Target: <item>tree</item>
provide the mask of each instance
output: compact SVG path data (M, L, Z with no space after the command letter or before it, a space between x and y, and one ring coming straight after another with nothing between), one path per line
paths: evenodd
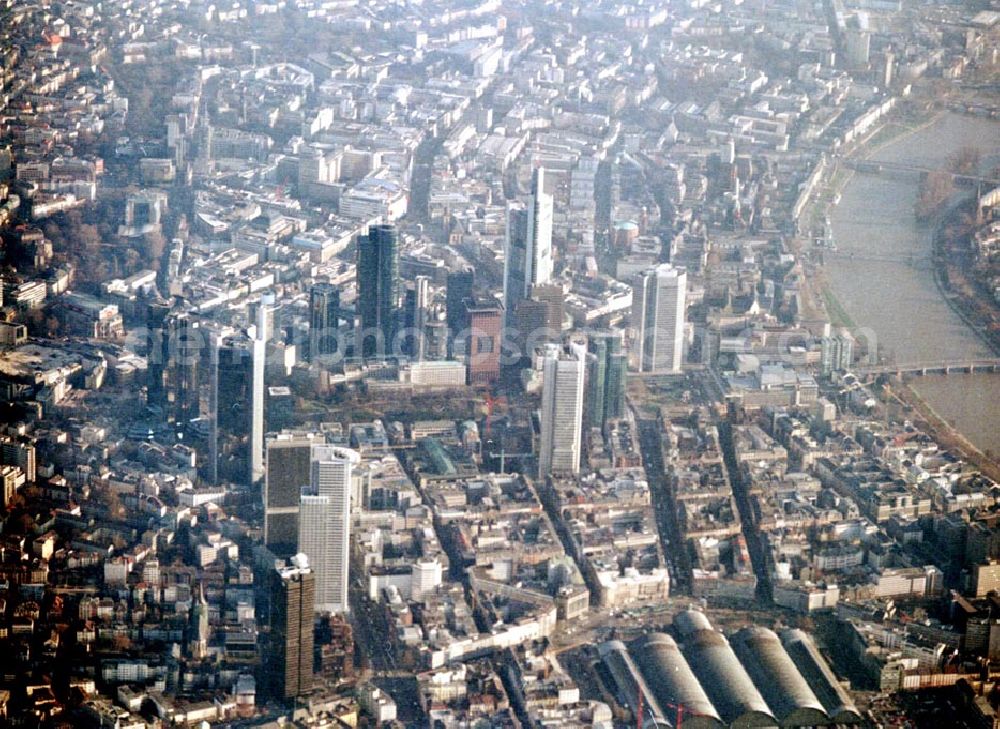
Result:
M977 147L971 146L962 146L951 158L949 164L950 170L957 174L974 174L978 171L982 156L981 152Z
M926 220L935 215L954 193L954 184L951 174L941 170L928 173L921 184L916 206L916 214L919 219Z
M166 247L166 241L164 236L158 231L154 231L144 235L143 239L144 251L144 259L147 265L155 270L159 269L161 259Z
M43 337L47 335L46 322L46 318L44 312L40 309L29 309L25 315L24 322L28 330L29 336L34 337Z
M45 321L45 327L48 337L54 337L59 336L61 329L61 321L55 316L49 316Z

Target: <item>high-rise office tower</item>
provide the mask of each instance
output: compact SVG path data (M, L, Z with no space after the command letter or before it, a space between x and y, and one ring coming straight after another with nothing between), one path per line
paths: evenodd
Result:
M637 360L638 369L642 372L679 372L682 365L685 312L686 284L686 269L668 264L661 264L646 271L638 276L633 296L633 324L638 329Z
M517 310L513 319L516 330L506 333L507 340L516 344L523 356L529 356L536 347L547 342L557 342L561 337L565 295L562 285L552 283L531 286L530 297L522 299L517 303ZM512 321L508 315L508 322Z
M146 307L147 345L147 405L163 407L168 403L164 377L170 355L169 333L167 327L170 305L168 301L158 298L149 302Z
M256 303L254 319L258 337L265 342L270 342L280 334L281 326L280 307L273 292L267 292L262 295L260 301Z
M447 277L446 294L446 320L450 338L456 337L465 325L465 308L464 303L465 299L473 295L474 287L474 272L471 268L466 270L450 272Z
M237 482L249 485L257 482L263 475L264 419L264 386L265 342L257 337L243 333L224 337L218 342L212 387L218 477L227 477Z
M220 393L220 353L225 339L235 334L234 329L210 321L202 323L197 331L205 342L203 362L200 373L207 377L207 417L209 429L207 436L207 456L204 460L203 477L210 483L214 484L225 478L232 478L233 471L237 471L237 480L245 482L245 472L236 468L240 464L245 464L245 459L241 459L237 453L240 440L221 430L219 413ZM199 396L199 410L201 389L200 382L196 392ZM225 369L221 374L223 379L227 376Z
M564 348L554 345L547 345L546 355L543 361L543 379L541 413L541 438L539 458L539 477L543 479L552 473L579 473L582 447L582 429L586 359L585 345L574 343Z
M623 417L625 408L625 397L627 360L622 351L622 338L620 333L610 332L591 335L588 342L587 407L587 421L589 427L602 427L606 420Z
M296 400L291 388L287 386L267 386L265 404L265 432L277 432L294 427L295 420Z
M501 346L504 315L502 306L493 298L482 298L473 296L465 300L466 323L463 329L468 334L463 350L467 360L467 382L471 385L486 385L496 382L500 375Z
M368 235L358 237L358 255L357 274L358 296L357 306L360 317L360 349L362 357L384 356L391 353L398 327L399 285L399 260L397 228L389 223L370 226Z
M272 574L270 620L270 665L266 675L271 678L271 694L280 699L290 699L302 695L311 689L313 684L315 575L306 556L301 554L293 557L290 565L278 568Z
M268 549L278 557L287 558L298 552L299 513L301 492L311 483L311 447L324 441L320 434L308 432L282 432L269 435L266 444L266 470L263 491L264 513L264 542Z
M307 555L316 575L315 610L320 611L345 612L349 609L348 594L351 496L354 467L361 461L357 452L346 448L324 444L312 446L310 483L300 496L299 525L299 551Z
M591 336L588 342L587 369L587 381L586 385L587 393L585 410L587 427L603 427L604 417L604 392L606 385L607 343L606 338Z
M193 316L187 313L179 313L167 319L169 338L167 345L170 353L167 373L169 384L167 395L169 405L171 405L174 419L179 423L186 423L200 415L199 399L200 365L205 357L208 346L204 330Z
M453 348L454 344L446 322L432 319L427 324L425 328L425 354L427 359L438 360L449 358L449 348Z
M430 277L418 274L406 290L404 306L405 318L404 337L401 343L404 347L404 353L417 360L425 359L426 339L426 329L429 319L431 299L430 292Z
M605 375L606 379L605 388L604 415L605 420L624 418L626 413L626 400L628 361L627 356L621 348L621 340L620 337L617 341L617 352L613 347L609 352Z
M553 267L552 242L553 212L553 197L544 191L544 168L536 168L531 193L526 206L512 206L508 208L505 247L504 303L508 316L508 326L514 326L514 313L520 300L530 296L532 286L548 283L552 277Z
M336 354L338 346L338 325L340 313L340 299L339 290L331 283L321 282L313 285L310 291L309 310L309 360L314 363L322 360L324 356Z

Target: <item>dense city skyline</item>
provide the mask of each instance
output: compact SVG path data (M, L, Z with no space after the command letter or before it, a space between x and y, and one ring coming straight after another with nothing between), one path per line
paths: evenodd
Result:
M0 651L0 724L27 727L385 727L393 729L681 729L759 726L994 726L1000 706L1000 8L996 0L923 4L892 0L557 1L549 0L280 0L0 3Z

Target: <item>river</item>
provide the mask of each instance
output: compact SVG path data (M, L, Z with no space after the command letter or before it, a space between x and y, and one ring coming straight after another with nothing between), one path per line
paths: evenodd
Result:
M931 231L917 225L913 209L918 191L918 182L860 173L853 175L842 190L840 203L831 212L831 222L838 253L828 256L824 270L833 292L856 326L873 330L884 355L899 363L994 356L985 343L949 306L935 284L930 264ZM912 386L942 418L952 422L978 448L1000 454L1000 374L952 375L915 378ZM872 153L872 160L933 168L942 167L961 147L974 146L993 161L1000 152L1000 122L957 114L945 113L926 126L900 136Z

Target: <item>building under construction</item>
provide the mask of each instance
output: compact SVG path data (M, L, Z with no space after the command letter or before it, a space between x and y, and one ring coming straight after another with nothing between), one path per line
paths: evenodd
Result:
M862 717L807 634L799 630L784 630L780 636L771 630L755 626L742 629L728 638L713 628L704 613L687 610L675 616L671 632L642 635L628 645L615 640L602 645L599 652L622 704L641 717L640 727L667 726L688 729L720 729L727 727L780 726L785 727L825 726L862 723Z

